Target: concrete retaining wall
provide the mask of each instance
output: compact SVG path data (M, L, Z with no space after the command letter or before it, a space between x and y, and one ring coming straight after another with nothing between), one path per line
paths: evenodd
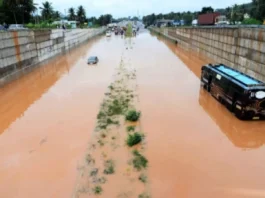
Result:
M235 27L231 28L225 27L226 28L214 27L196 27L192 28L152 28L152 30L161 34L173 40L178 42L178 45L186 49L191 49L199 54L211 59L215 63L222 63L236 69L249 75L265 82L265 30L257 28L241 28Z
M5 76L18 70L31 65L34 65L64 52L74 47L95 36L104 32L105 31L104 27L99 29L85 29L65 30L67 31L59 30L42 30L10 32L0 32L0 77Z

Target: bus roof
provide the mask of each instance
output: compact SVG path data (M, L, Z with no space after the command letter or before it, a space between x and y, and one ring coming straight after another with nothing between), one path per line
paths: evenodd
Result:
M250 77L251 76L248 76L240 72L223 65L217 65L219 66L214 67L218 70L228 75L229 76L230 76L242 83L248 85L259 85L263 83L259 81Z

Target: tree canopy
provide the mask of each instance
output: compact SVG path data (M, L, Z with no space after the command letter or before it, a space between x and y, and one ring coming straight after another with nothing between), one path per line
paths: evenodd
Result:
M77 10L77 17L78 21L82 24L86 21L86 13L84 7L81 5L80 5Z
M200 13L200 14L213 13L214 11L215 10L211 7L203 7Z
M45 21L46 20L51 20L53 18L54 14L54 10L52 6L52 3L47 1L45 2L43 2L42 5L41 10L41 14Z
M33 12L36 10L33 0L2 0L0 7L0 11L1 13L0 22L13 23L25 23L29 22Z
M68 19L71 20L76 20L76 17L75 10L72 6L70 9L69 7L68 14Z

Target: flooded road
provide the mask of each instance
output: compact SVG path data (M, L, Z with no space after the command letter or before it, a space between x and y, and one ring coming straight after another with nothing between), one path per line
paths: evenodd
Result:
M138 67L138 78L141 106L143 114L143 128L147 134L148 144L147 156L150 161L149 173L151 182L153 198L167 197L198 198L219 198L227 197L231 198L246 197L265 197L265 173L264 169L265 157L265 122L243 122L238 120L206 92L200 89L200 67L208 61L192 53L179 49L171 42L153 35L145 34L139 43L144 43L144 49L138 45L134 55L134 62ZM141 50L148 50L144 57L140 58Z
M170 197L191 198L224 198L252 198L265 197L265 146L265 122L243 122L238 120L207 93L200 89L200 67L208 61L190 52L178 49L176 45L146 31L133 39L134 47L127 55L136 70L140 107L142 114L141 126L146 135L147 147L146 154L149 161L148 173L152 198ZM119 65L124 50L124 40L113 35L111 39L100 37L72 51L68 54L55 58L32 72L0 89L0 195L5 198L26 197L50 197L59 198L72 197L77 175L77 168L84 155L89 140L96 123L96 118L105 92L113 77L114 69ZM98 66L88 66L85 61L89 55L97 55L100 59Z
M36 69L31 73L12 83L0 89L0 192L1 197L9 198L26 197L41 197L45 198L50 197L71 197L76 176L76 171L79 159L83 158L83 153L87 146L90 134L94 127L97 113L106 88L111 80L114 69L119 63L123 44L123 40L119 39L112 42L104 37L101 37L89 42L65 55L52 60L42 67ZM86 64L86 58L91 55L98 55L100 60L97 66L90 66ZM109 53L114 50L117 53Z

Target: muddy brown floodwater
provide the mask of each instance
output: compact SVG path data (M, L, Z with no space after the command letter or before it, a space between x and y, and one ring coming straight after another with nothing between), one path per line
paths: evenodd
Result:
M77 168L82 162L92 133L96 124L96 118L106 91L113 79L115 68L119 65L124 52L136 70L139 99L139 107L142 112L141 129L145 131L147 147L145 153L149 162L148 173L152 198L224 198L256 198L265 197L265 122L243 122L238 120L206 92L200 89L200 66L210 61L179 48L169 41L143 30L137 37L132 39L133 49L125 49L124 40L119 37L112 36L112 38L99 37L73 50L65 55L56 58L35 69L30 73L5 86L0 89L0 197L7 198L36 198L58 198L73 197L78 172ZM88 66L85 61L89 55L97 55L100 59L98 66ZM114 198L103 194L102 197Z

